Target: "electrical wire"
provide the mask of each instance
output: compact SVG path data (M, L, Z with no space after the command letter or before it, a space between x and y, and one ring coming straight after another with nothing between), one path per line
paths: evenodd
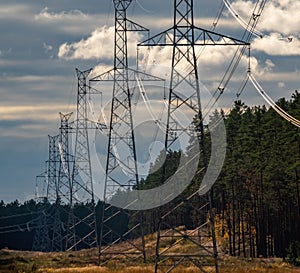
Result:
M218 100L219 100L225 89L231 80L245 52L248 45L246 43L249 43L252 37L255 32L255 28L258 22L258 19L263 11L267 0L263 0L259 6L259 0L258 0L253 11L252 16L247 25L241 39L245 41L245 44L246 45L239 45L226 71L223 76L219 85L214 92L211 98L205 107L205 109L209 109L203 117L203 120L207 115L207 114L211 112ZM221 11L222 13L224 8L221 3L218 14L215 20L217 20L217 22L221 15ZM205 49L204 45L198 53L196 57L198 59ZM184 68L185 72L188 68L187 66ZM249 61L250 59L250 48L249 50ZM214 23L212 27L215 27Z
M223 13L225 6L224 2L222 1L224 0L221 0L221 3L217 14L213 22L212 29L213 32L217 26L220 19Z
M0 219L1 220L9 219L18 217L22 217L30 215L38 214L40 212L28 212L30 213L25 213L13 215L5 216L1 216Z
M213 95L213 99L217 94L217 96L214 100L211 106L209 107L209 103L206 107L206 108L210 107L207 111L206 115L203 116L203 120L207 114L212 110L217 102L220 98L235 72L247 47L247 45L242 45L244 46L238 46L234 56L231 61L219 85L215 91ZM253 31L251 30L254 30L257 24L266 4L267 0L261 0L263 1L258 0L255 6L253 11L253 15L249 21L248 26L245 30L243 35L241 39L245 41L247 43L249 43L253 35ZM249 48L249 65L250 63L250 46ZM212 101L211 99L210 104Z
M219 122L223 122L223 116L225 117L229 114L231 110L230 110L232 105L234 104L235 100L239 98L243 92L244 91L249 79L248 72L247 73L244 78L235 96L231 101L228 108L224 113L224 114L217 119L212 122L209 127L211 128L209 129L214 129L216 127L221 123ZM207 112L206 116L208 114Z
M110 144L112 145L112 149L115 155L115 158L118 162L120 166L124 166L125 168L126 169L122 168L122 170L125 174L129 175L128 168L124 162L123 162L121 157L118 151L118 149L115 143ZM105 113L104 112L103 106L100 111L100 118L101 116L104 122L104 124L108 125L109 123ZM110 127L108 126L107 126L108 128Z
M148 97L144 87L139 76L137 75L136 74L136 79L141 96L147 109L149 114L151 115L152 119L160 125L161 125L161 118L158 118L152 109L151 105L149 101L150 101Z
M168 111L168 104L164 97L164 102L162 106L160 117L161 118L158 118L153 110L149 99L147 95L140 79L138 77L137 79L138 85L143 99L147 109L151 116L153 120L155 120L158 125L156 128L156 129L153 136L153 142L157 137L159 126L165 133L167 125L163 123L162 122L162 118L164 110ZM177 132L177 138L179 139L185 134L187 130L193 130L194 129L184 128L184 129L179 131L181 132ZM180 121L175 117L174 116L174 121L179 124L180 124ZM150 157L150 153L149 155L148 159Z
M228 0L223 0L223 2L232 15L243 28L248 31L249 23L248 23L237 13L229 2ZM253 29L252 31L251 29L251 33L256 36L260 38L262 38L264 36L263 33L257 30Z
M167 107L165 103L162 104L162 107L160 112L160 116L159 119L153 110L150 101L148 97L145 89L139 76L137 74L136 76L136 80L141 96L148 111L148 112L157 125L153 133L152 142L153 143L157 138L158 132L160 127L163 130L161 131L165 131L166 127L166 125L162 123L162 118L164 110L164 108L168 108ZM146 161L148 162L150 160L152 148L150 148L150 152Z
M222 1L224 0L221 0L221 3L219 9L215 18L212 25L211 30L212 31L214 31L216 28L223 13L225 6L224 2ZM203 52L204 52L205 48L205 46L203 46L199 51L196 56L196 59L199 59Z
M289 122L296 126L300 128L300 121L289 114L275 103L272 99L266 92L262 87L251 73L249 73L249 78L255 88L268 104L282 117Z
M246 76L243 82L239 91L236 95L237 99L240 96L248 82L250 80L253 85L258 92L273 110L282 117L289 122L295 126L300 128L300 121L288 113L275 103L273 100L258 82L251 72L249 71ZM222 120L222 116L220 119L215 121L212 125L212 126L216 126ZM225 116L230 112L230 108L225 115ZM234 102L234 98L232 102L233 103Z
M70 176L68 168L66 160L65 162L63 147L62 148L62 143L59 142L58 145L60 157L64 172L67 177L71 177Z
M203 120L211 111L217 102L220 98L235 72L245 52L249 42L253 35L257 35L260 34L255 28L258 22L258 19L263 11L267 0L261 2L258 0L253 11L252 16L248 23L244 22L243 27L245 30L241 40L245 40L245 45L238 46L233 58L232 59L220 83L209 102L204 109L209 109L202 117ZM222 14L224 10L225 4L223 0L222 0L216 17L213 23L213 29L216 27ZM246 76L236 96L239 97L244 90L248 80L248 77ZM198 59L202 53L205 47L205 45L198 53L196 58ZM249 64L250 62L250 47L249 49ZM230 6L227 1L227 5L230 9ZM219 121L220 123L223 118L221 117ZM186 66L184 69L185 70L189 69ZM234 100L230 103L233 104ZM148 64L148 60L146 66L146 68ZM213 104L210 106L211 102ZM149 54L148 57L149 60Z
M136 0L136 2L141 9L147 13L152 14L155 12L153 11L151 11L143 7L141 3L140 4L139 0Z
M99 120L95 115L95 111L93 103L91 99L90 99L88 100L87 100L90 110L90 112L92 116L93 120L91 120L95 123L98 123L99 121Z
M23 232L27 229L27 231L31 223L36 223L34 222L38 221L40 216L38 216L38 217L29 221L22 223L13 225L5 226L1 226L0 229L0 234L2 234L14 232L20 231ZM42 213L39 210L38 214ZM25 226L23 230L22 227L22 226ZM7 229L9 230L6 230Z

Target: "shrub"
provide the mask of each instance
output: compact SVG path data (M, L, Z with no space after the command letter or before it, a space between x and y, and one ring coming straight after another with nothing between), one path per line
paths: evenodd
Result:
M287 251L286 261L291 264L296 266L300 265L300 242L294 241L296 242L291 242Z

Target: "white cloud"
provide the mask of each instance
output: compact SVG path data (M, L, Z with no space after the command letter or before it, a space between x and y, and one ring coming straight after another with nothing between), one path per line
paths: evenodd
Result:
M266 73L264 74L258 75L260 80L272 82L278 82L280 79L281 81L284 80L285 82L292 83L297 83L295 84L299 85L300 72L299 71L289 72L283 72L281 71L279 72Z
M201 79L205 79L207 81L212 81L219 82L222 78L232 59L235 56L237 48L234 46L206 46L203 51L203 47L196 47L196 53L198 58L199 72L201 75ZM155 76L169 78L170 74L172 47L154 47L148 52L144 49L142 57L139 61L140 64L144 69L147 68L148 73L155 75ZM267 75L273 72L275 65L269 58L262 63L256 56L250 56L250 63L251 71L257 75ZM249 57L247 54L243 54L241 58L237 69L232 80L236 82L241 80L240 74L244 76L248 69L249 63ZM176 68L185 71L188 68L186 63Z
M89 75L89 78L93 78L106 72L112 69L112 66L103 64L104 63L99 63L101 64L96 65L93 69Z
M85 35L100 25L104 25L108 18L103 14L92 14L94 15L83 13L82 11L75 9L75 10L55 12L50 11L48 7L46 7L39 13L34 16L34 21L39 23L48 27L50 26L58 31L64 31L67 35L74 34L83 34Z
M300 20L299 14L300 6L300 1L290 0L270 0L265 7L258 23L258 27L265 35L262 39L258 38L255 38L252 43L252 49L274 56L285 56L300 55L300 42L298 38L300 35L300 28L299 30ZM247 21L251 18L253 9L254 10L256 3L252 1L247 1L237 0L232 3L232 7L236 10L239 15Z
M70 43L71 44L66 43L62 44L59 48L58 57L69 60L74 59L112 59L114 52L114 27L110 27L104 26L93 31L87 39L83 39L78 42ZM140 35L135 32L129 32L128 35L128 57L136 57L136 51L137 41L140 40Z
M162 31L169 28L173 25L173 18L171 17L161 17L147 16L136 15L134 21L138 23L141 23L143 26L148 28L152 30L154 29L158 31ZM209 29L213 27L213 23L215 18L211 17L205 17L201 18L195 18L195 25L198 27L205 28ZM218 26L219 25L226 28L239 28L231 18L220 18L218 22Z
M261 17L259 20L258 26L259 30L263 31L272 32L277 32L283 35L290 35L295 36L299 35L300 31L299 27L300 23L300 18L299 14L300 6L300 1L296 0L270 0L267 4L264 9ZM252 15L256 2L240 0L232 2L233 8L244 18L248 20Z
M263 37L265 38L261 38L263 39L257 38L253 40L251 48L256 51L261 51L273 56L283 56L300 55L300 42L296 37L288 39L289 38L282 38L280 34L276 33L272 33L268 36Z
M270 31L270 32L274 31L279 32L285 35L298 35L300 32L299 26L300 24L299 9L300 11L300 1L294 0L274 0L269 2L264 11L259 25L262 30Z
M79 42L65 43L60 46L58 54L58 58L69 59L96 59L100 60L113 58L113 46L114 28L106 26L97 29L92 32L88 38L80 40ZM219 81L222 77L236 51L236 46L229 47L215 46L213 47L207 46L200 59L201 63L201 77L210 80ZM286 31L281 33L272 33L262 39L257 38L253 40L251 47L255 52L264 52L272 56L278 56L299 55L300 43L296 37L291 41L286 38L281 38L286 34L290 35L291 30L296 28L289 27L289 31L284 27L280 26ZM277 28L276 24L288 25L296 15L294 9L299 5L287 0L282 1L276 0L270 0L264 11L264 17L260 18L260 30L269 31ZM142 66L148 65L148 73L161 77L168 78L171 62L172 47L153 47L149 54L144 47L140 52L139 64ZM269 59L261 61L258 56L252 55L250 59L251 69L253 73L265 79L271 79L275 65L274 62ZM244 1L238 0L233 3L234 8L248 21L254 8L255 3L252 1ZM129 33L128 40L129 57L136 57L136 45L142 36L135 33ZM239 81L248 68L249 60L246 53L240 61L239 70L234 74L233 81ZM152 22L145 18L148 23L155 27L166 27L172 24L168 18L158 18ZM288 18L284 21L279 15L278 18L283 22L277 22L271 26L267 19L271 22L276 19L276 14L285 14ZM233 20L226 19L227 24L226 27L237 27ZM106 68L101 65L96 70L106 71ZM208 26L211 20L206 18L203 22ZM274 17L269 14L270 10L275 13ZM184 64L180 69L185 69ZM202 23L200 19L198 23ZM297 16L296 21L299 20ZM158 63L161 67L159 69Z
M81 11L80 10L62 11L58 13L50 12L48 7L46 7L37 15L34 16L35 20L49 21L66 20L74 20L78 21L79 20L81 21L89 19L89 16L85 14Z

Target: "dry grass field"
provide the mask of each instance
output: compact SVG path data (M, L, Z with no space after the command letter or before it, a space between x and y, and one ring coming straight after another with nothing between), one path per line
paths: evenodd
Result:
M47 253L24 251L17 251L6 249L0 250L0 273L154 273L154 268L153 263L142 265L137 262L136 264L129 264L126 260L117 262L115 259L113 262L108 262L109 267L101 267L97 266L98 260L98 249L93 249L69 252ZM219 260L219 273L300 273L300 267L296 268L284 262L281 258L258 259L246 259L231 257L222 254ZM156 238L152 235L147 235L147 256L153 259L155 251L155 246ZM189 266L176 268L172 273L200 273L199 269ZM180 252L187 247L193 252L192 246L183 244L179 244ZM123 245L116 245L117 249L128 245L124 241Z
M0 251L0 273L6 273L10 272L15 273L29 273L33 272L38 273L153 273L154 271L153 265L142 265L129 266L122 264L114 263L114 265L109 267L100 267L96 266L97 262L97 251L96 249L62 253L45 253L21 251L14 251L5 249ZM220 260L220 273L300 273L300 268L293 267L283 262L282 259L255 259L249 260L223 256ZM199 273L199 269L188 267L184 268L182 267L172 271L172 273Z
M153 267L141 267L130 267L126 269L115 270L111 270L106 268L95 268L97 267L83 268L59 269L53 270L49 269L40 271L37 272L58 273L114 273L154 273ZM255 266L251 269L238 267L234 268L229 268L227 269L221 268L219 272L222 273L235 273L233 272L240 273L299 273L300 270L288 268L260 268ZM199 273L199 269L191 268L179 268L171 272L175 273Z

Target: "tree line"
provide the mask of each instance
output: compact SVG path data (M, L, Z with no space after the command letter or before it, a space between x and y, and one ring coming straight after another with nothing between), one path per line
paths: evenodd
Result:
M219 245L219 250L234 256L255 257L286 256L291 245L297 245L300 240L300 130L282 118L271 108L264 106L248 106L241 101L236 101L233 107L228 114L216 111L210 118L211 123L223 116L226 128L227 136L226 159L220 175L213 188L213 207L217 238ZM40 202L30 200L21 204L17 201L7 204L0 202L0 248L7 247L14 249L31 250L34 234L34 222L42 206ZM187 151L168 151L165 161L166 167L164 175L162 167L147 176L148 177L140 181L141 188L146 189L158 186L163 175L168 176L175 172L180 158ZM181 207L172 220L172 224L176 226L185 225L189 228L193 228L197 223L197 213L193 211L193 203L188 203ZM296 118L300 119L300 95L296 90L290 100L280 99L276 104ZM145 212L144 217L145 233L155 232L159 221L159 210L152 209ZM171 208L183 198L195 191L202 175L196 175L192 184L182 195L166 205L165 209ZM129 229L132 223L122 215L113 228ZM104 204L99 201L96 207L98 231L100 230L100 215ZM208 132L205 139L206 148L209 156L210 144L210 137ZM154 171L163 158L162 154L151 167ZM77 204L76 214L81 212L83 204ZM14 232L4 232L8 226L14 226ZM62 222L67 222L67 217L62 213ZM14 219L11 215L20 215Z
M229 113L215 111L210 118L211 125L223 117L227 134L226 158L221 172L212 190L216 233L219 250L233 256L254 257L285 257L294 246L298 246L300 241L300 130L281 117L271 108L264 106L248 106L240 100L235 102ZM184 151L167 151L165 174L162 168L150 174L146 179L141 181L141 187L145 189L156 187L160 182L163 175L167 177L175 172L181 156ZM192 201L183 204L170 219L175 226L186 225L188 229L196 226L198 216ZM280 99L276 104L294 117L300 119L300 93L295 91L290 100ZM172 210L176 205L196 191L203 176L197 174L190 186L182 195L165 206L164 211ZM157 227L161 210L145 211L146 233L155 232ZM210 138L208 126L206 126L205 148L209 159L210 147ZM152 166L153 170L158 169L154 166L160 164L161 158L157 158L157 163ZM203 165L199 164L198 174ZM300 246L298 250L300 258Z

